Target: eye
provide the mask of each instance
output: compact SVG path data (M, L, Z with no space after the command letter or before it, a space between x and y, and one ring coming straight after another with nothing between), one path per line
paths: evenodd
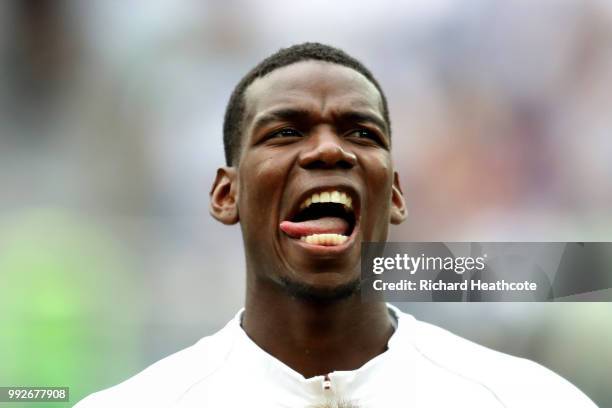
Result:
M349 132L348 135L350 137L354 137L360 139L368 139L374 142L379 143L380 143L380 139L376 132L371 131L367 129L356 129Z
M292 128L284 128L270 134L269 138L279 138L296 137L300 137L302 136L300 132Z

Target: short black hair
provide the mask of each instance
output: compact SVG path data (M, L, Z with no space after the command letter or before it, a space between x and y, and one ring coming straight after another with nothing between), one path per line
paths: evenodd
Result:
M249 85L256 80L279 68L307 60L317 60L341 65L351 68L365 76L378 90L382 99L384 119L390 132L390 122L387 102L384 92L370 71L359 61L346 53L342 50L328 45L312 42L308 42L281 49L267 58L266 58L249 71L240 81L233 91L226 108L223 130L223 136L226 164L231 166L236 155L240 148L245 110L244 94Z

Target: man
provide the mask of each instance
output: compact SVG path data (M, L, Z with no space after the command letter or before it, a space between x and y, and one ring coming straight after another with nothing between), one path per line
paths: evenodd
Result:
M211 191L210 213L223 224L240 223L246 256L247 289L245 307L224 329L157 363L122 384L86 398L78 407L362 407L593 407L592 402L569 383L537 364L489 350L417 320L382 302L362 303L360 295L360 244L364 241L386 241L389 223L400 224L406 217L406 206L391 156L391 132L386 98L375 78L361 63L336 48L314 43L307 43L283 49L261 62L240 81L231 97L225 117L224 138L227 166L219 169Z

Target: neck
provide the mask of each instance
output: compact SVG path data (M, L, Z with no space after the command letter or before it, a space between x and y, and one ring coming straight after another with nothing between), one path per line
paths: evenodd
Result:
M242 325L248 336L261 348L307 378L340 370L355 370L387 349L387 343L394 330L386 305L382 302L362 303L358 293L338 301L317 302L293 297L275 284L249 279L247 286L246 304Z

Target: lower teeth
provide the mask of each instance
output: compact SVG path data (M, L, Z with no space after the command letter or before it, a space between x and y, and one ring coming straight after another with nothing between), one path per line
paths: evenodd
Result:
M324 234L315 234L307 236L302 236L300 239L305 242L311 244L330 246L339 245L345 242L349 238L343 235L332 233L326 233Z

